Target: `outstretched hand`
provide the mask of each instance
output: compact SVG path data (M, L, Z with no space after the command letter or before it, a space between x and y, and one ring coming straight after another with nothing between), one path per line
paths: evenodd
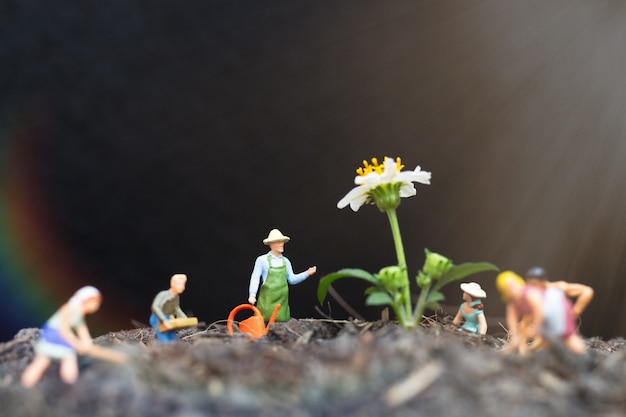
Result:
M80 354L86 354L92 349L93 345L93 341L90 339L79 339L79 341L75 346L75 350Z

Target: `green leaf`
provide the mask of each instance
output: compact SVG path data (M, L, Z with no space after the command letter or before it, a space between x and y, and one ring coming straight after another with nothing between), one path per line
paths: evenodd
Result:
M433 310L437 310L440 308L440 304L437 302L429 302L425 303L424 309Z
M436 303L437 302L445 300L445 295L440 292L436 291L432 291L427 297L426 303L434 302Z
M365 270L353 268L346 268L324 276L319 282L317 295L319 303L322 304L327 295L328 287L336 280L349 277L361 279L375 285L380 285L380 283L375 276Z
M436 309L440 308L440 306L439 301L443 301L445 298L444 294L440 292L436 291L431 291L427 296L424 305L424 309L438 310Z
M364 294L368 295L377 292L385 292L385 287L380 282L377 284L372 286L365 289Z
M451 282L459 280L476 273L490 271L499 271L498 267L490 263L484 262L476 262L474 263L465 263L452 266L442 277L437 283L436 288L438 289Z
M389 294L382 292L373 292L367 297L366 301L366 305L372 306L383 305L389 305L393 303L393 301Z

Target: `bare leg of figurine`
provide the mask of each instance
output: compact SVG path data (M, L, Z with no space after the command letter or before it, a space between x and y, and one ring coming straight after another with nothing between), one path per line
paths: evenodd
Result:
M28 367L24 371L21 378L21 382L23 386L28 388L34 386L41 378L41 377L50 364L51 360L47 357L38 355Z
M78 366L76 357L71 356L65 358L61 360L60 367L60 376L63 381L68 384L73 384L76 380L78 376Z
M564 340L565 345L573 352L578 354L582 354L586 352L586 345L583 339L577 334L573 334Z
M528 345L529 339L530 329L532 325L529 317L524 316L519 324L518 329L519 340L518 351L519 354L525 354L528 350Z

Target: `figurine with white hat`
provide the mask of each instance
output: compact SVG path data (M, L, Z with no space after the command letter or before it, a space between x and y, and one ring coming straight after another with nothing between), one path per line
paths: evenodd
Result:
M276 304L282 304L275 321L287 321L291 318L288 300L288 284L295 285L305 280L316 272L315 266L309 268L305 271L295 274L290 261L283 255L284 249L284 244L291 239L283 234L277 229L272 229L263 241L264 244L270 247L270 251L256 259L250 281L248 300L250 304L257 304L257 308L261 311L265 321L269 320Z
M22 373L21 380L23 386L28 388L37 384L53 360L59 362L59 373L63 383L72 384L77 380L79 373L77 354L88 354L94 350L94 345L89 331L84 319L87 314L95 313L100 307L102 300L102 296L99 290L92 286L86 286L81 288L64 304L54 314L42 327L39 340L35 343L35 357Z
M463 301L452 323L458 326L461 322L462 318L464 322L461 328L474 333L486 334L487 328L487 324L483 309L482 299L486 298L486 294L479 284L474 282L460 284L460 287L463 292Z

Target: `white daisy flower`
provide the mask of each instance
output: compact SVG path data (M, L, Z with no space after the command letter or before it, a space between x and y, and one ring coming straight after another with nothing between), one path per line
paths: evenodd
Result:
M409 197L416 194L414 183L430 184L431 172L423 171L419 165L412 171L400 171L404 167L399 157L395 160L385 156L383 164L379 164L377 158L372 158L371 164L363 160L363 167L359 167L354 181L357 186L350 191L338 202L337 207L341 209L349 205L354 212L358 211L361 206L374 201L382 211L397 207L401 198Z

